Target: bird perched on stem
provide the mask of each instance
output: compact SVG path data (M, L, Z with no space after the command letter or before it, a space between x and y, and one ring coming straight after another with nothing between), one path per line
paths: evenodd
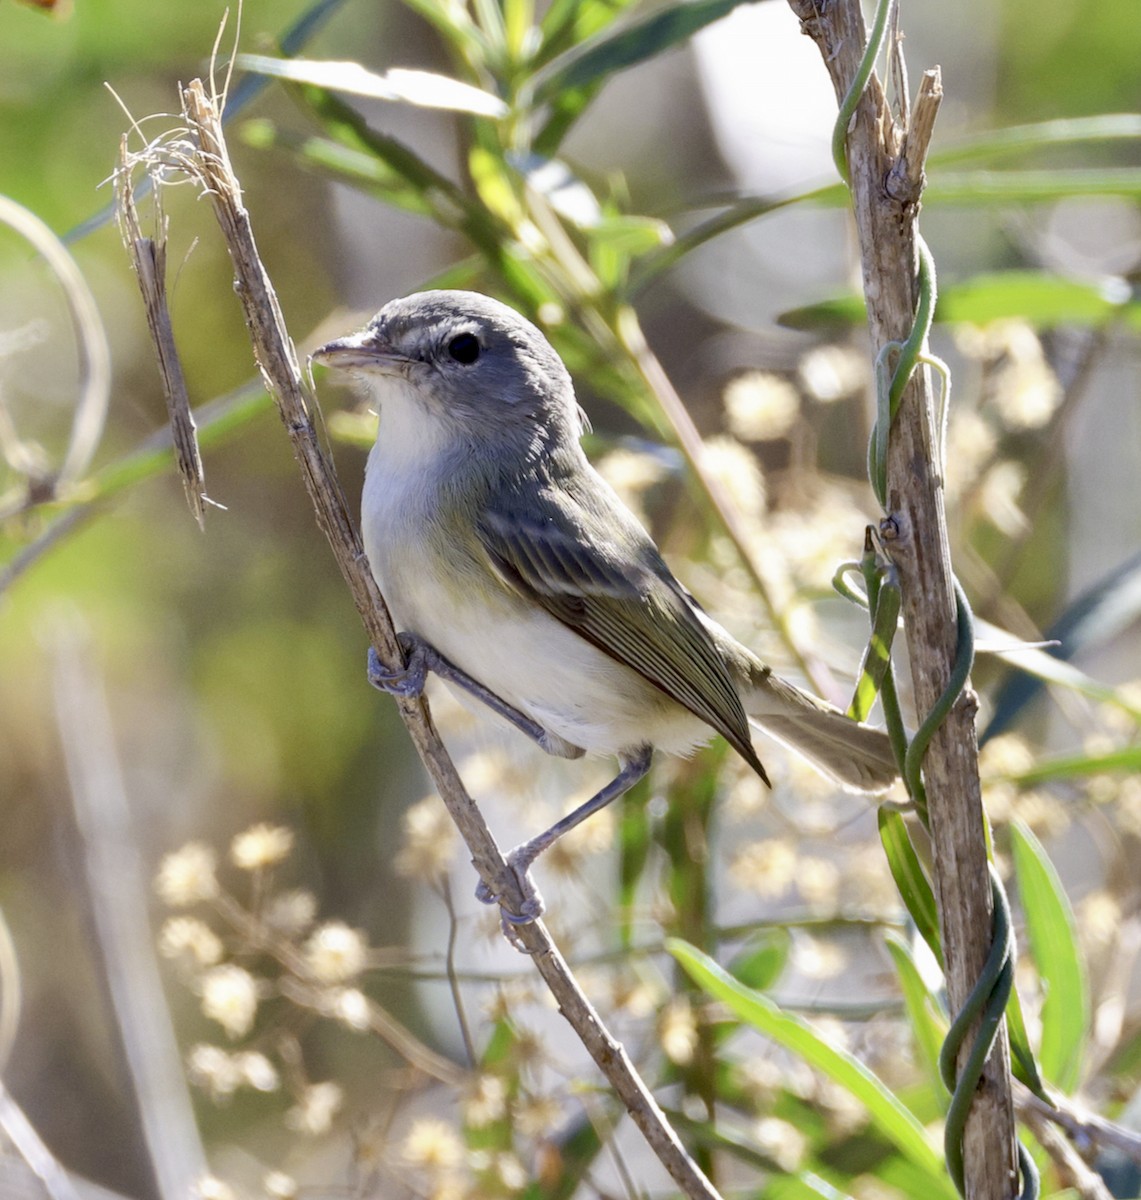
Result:
M431 290L389 302L363 330L326 344L313 358L361 377L380 409L379 435L368 459L362 505L362 534L369 563L401 634L407 666L390 675L370 652L370 680L383 690L415 695L432 670L461 692L475 697L553 754L573 759L587 753L618 758L618 776L581 807L507 856L526 897L523 911L503 913L509 923L533 921L544 909L528 868L559 836L619 796L648 772L653 752L684 755L719 732L767 784L768 778L752 744L750 724L760 727L850 791L882 792L898 774L888 737L783 680L707 615L673 575L647 532L590 464L579 443L587 423L562 360L537 328L507 306L478 293ZM480 899L496 901L481 885Z

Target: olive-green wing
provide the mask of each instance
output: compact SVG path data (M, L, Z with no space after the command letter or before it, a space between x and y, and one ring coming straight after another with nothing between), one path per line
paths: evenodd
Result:
M738 692L721 656L686 593L667 568L650 539L618 502L589 495L584 505L567 490L547 487L524 503L505 501L483 513L477 531L490 560L508 584L538 603L560 621L618 661L631 668L723 735L762 777L768 780L752 746L747 719ZM615 538L614 521L622 523L622 544Z

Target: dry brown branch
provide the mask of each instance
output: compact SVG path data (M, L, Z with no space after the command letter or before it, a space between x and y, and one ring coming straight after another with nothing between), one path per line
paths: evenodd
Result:
M134 199L127 140L125 135L121 141L119 165L116 175L116 209L123 241L128 251L144 302L145 315L156 355L169 415L171 435L178 468L189 506L200 528L204 528L205 494L203 465L184 375L175 344L165 284L167 220L161 209L161 188L154 189L155 237L143 236Z
M329 542L371 642L383 663L391 668L403 665L391 618L367 564L360 539L330 461L321 444L311 415L316 401L304 377L271 284L259 258L238 183L231 169L217 109L200 81L194 81L182 91L183 108L193 145L178 152L182 164L211 200L234 267L236 283L259 369L278 407L321 528ZM541 921L520 927L517 936L557 1001L558 1006L671 1176L688 1197L715 1200L718 1194L688 1154L620 1044L607 1030L574 978ZM397 699L398 708L425 766L466 843L479 876L507 907L518 911L523 899L519 885L438 737L425 699Z
M1050 1119L1040 1111L1032 1109L1020 1109L1020 1116L1044 1150L1048 1154L1063 1187L1072 1188L1081 1200L1112 1200L1112 1195L1099 1174L1084 1161L1072 1143Z
M849 127L847 142L852 195L872 342L876 348L905 339L912 328L917 298L917 235L918 189L940 93L937 73L927 73L907 129L900 127L874 74ZM903 610L917 710L925 714L934 707L949 679L956 641L956 607L945 517L930 373L919 369L907 385L891 435L888 460L888 511L894 536L889 549L901 577ZM969 690L962 695L930 744L924 764L934 858L934 870L950 1002L956 1011L962 1006L983 967L991 942L991 890L988 880L985 823L977 765L976 700ZM1014 1127L1006 1032L1002 1025L968 1119L964 1141L965 1173L969 1200L1005 1200L1017 1191ZM817 43L839 99L843 99L856 73L867 41L859 0L820 4L813 0L789 0L805 31ZM959 1063L970 1049L967 1039Z

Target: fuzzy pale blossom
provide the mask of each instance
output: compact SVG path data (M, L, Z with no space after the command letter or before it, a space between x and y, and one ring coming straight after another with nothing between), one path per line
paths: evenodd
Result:
M156 891L163 901L173 907L185 907L214 898L218 895L219 887L216 876L216 855L212 848L202 842L191 842L174 852L165 856L160 865L155 882Z
M258 986L253 976L243 968L233 964L224 964L212 968L201 979L201 1005L204 1015L220 1024L231 1038L243 1037L253 1027L258 1005Z
M818 907L835 903L838 896L840 877L840 870L832 860L816 857L804 856L797 867L796 880L797 888L805 901L809 904Z
M265 906L263 918L268 925L279 933L292 937L302 933L312 925L317 913L317 900L313 893L302 889L280 892L271 898Z
M287 1127L303 1134L315 1136L328 1132L343 1103L343 1092L339 1085L330 1081L307 1085L294 1106L287 1111L284 1118Z
M1035 756L1027 742L1018 734L1003 734L991 739L979 750L979 768L984 777L998 777L1017 776L1025 773L1035 766Z
M398 874L423 882L438 882L444 878L453 860L457 841L456 829L443 803L434 794L409 807L403 818L403 845L396 857L394 865Z
M783 376L763 371L755 370L742 373L730 380L724 390L723 397L728 427L736 436L748 441L760 441L773 440L787 436L795 424L799 413L800 399L796 388Z
M522 1191L526 1187L528 1180L528 1175L524 1166L517 1156L510 1152L502 1151L495 1156L494 1165L495 1172L504 1188L510 1192L517 1193Z
M362 933L337 920L319 926L304 945L303 952L307 967L313 978L322 983L339 983L348 981L358 976L367 964L367 943Z
M597 464L598 471L618 494L625 504L643 518L642 499L646 491L665 477L668 472L668 467L661 457L642 451L619 448L604 455Z
M836 977L842 973L848 964L848 956L842 947L835 943L822 940L802 933L794 941L793 958L796 968L810 978L820 980Z
M518 1133L527 1138L551 1137L563 1118L563 1108L554 1096L542 1095L525 1097L513 1109L513 1126Z
M422 1117L413 1122L401 1145L401 1156L408 1165L433 1171L443 1171L454 1170L464 1162L465 1155L464 1146L453 1128L438 1118Z
M260 823L237 835L231 843L230 854L232 862L242 870L252 871L265 869L284 860L292 850L294 842L294 833L286 827Z
M200 1177L194 1185L192 1194L198 1200L236 1200L236 1194L233 1188L226 1182L213 1175L208 1174Z
M753 1130L753 1142L758 1151L774 1161L781 1171L791 1174L797 1170L807 1149L808 1144L805 1135L791 1123L774 1117L765 1117L755 1124Z
M659 1022L658 1033L663 1052L673 1063L684 1066L692 1061L698 1045L698 1033L695 1015L689 1002L683 998L677 998L668 1003L663 1010Z
M729 867L729 873L735 883L763 897L774 898L781 895L792 883L796 877L797 858L794 846L788 841L773 838L747 844L734 857Z
M468 1126L478 1129L484 1128L503 1118L507 1112L508 1091L506 1082L501 1076L485 1073L478 1077L473 1088L463 1103L464 1120Z
M759 519L765 512L765 481L756 458L745 446L732 437L718 436L706 440L702 446L701 465L725 490L739 512L748 518Z
M271 1170L263 1178L263 1190L271 1200L294 1200L298 1192L298 1185L296 1180L291 1176L279 1170Z
M176 960L186 966L201 969L217 964L224 954L222 942L206 923L194 917L178 916L169 918L164 922L159 936L158 949L163 957Z
M864 384L867 376L866 359L852 348L835 345L822 345L811 350L802 357L798 369L798 375L803 388L817 401L829 403L857 393Z
M217 1046L203 1043L193 1046L187 1058L187 1074L192 1084L205 1090L216 1100L226 1099L242 1084L242 1074L235 1060L235 1056Z
M342 988L337 990L331 999L330 1010L333 1016L348 1028L356 1032L367 1032L371 1025L370 1002L363 992L354 988Z

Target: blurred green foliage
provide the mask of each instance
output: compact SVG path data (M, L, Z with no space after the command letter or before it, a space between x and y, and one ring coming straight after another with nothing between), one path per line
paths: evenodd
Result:
M60 614L81 614L106 686L142 855L150 863L190 838L219 846L254 821L284 822L298 832L290 862L219 871L237 909L205 910L224 937L225 960L262 981L256 1019L232 1046L196 1008L215 960L170 953L190 992L171 991L183 1038L274 1058L273 1095L242 1090L228 1108L206 1099L235 1057L195 1079L210 1146L248 1192L281 1195L250 1164L256 1159L312 1182L427 1196L588 1196L619 1118L534 1004L526 965L496 956L494 921L473 916L437 860L452 844L414 800L423 789L396 719L363 682L363 638L309 512L268 404L249 399L218 421L201 405L254 375L225 260L205 206L185 188L168 190L174 327L201 421L212 510L200 535L164 458L138 449L165 419L125 257L110 226L74 247L103 310L117 364L111 416L92 476L76 491L36 502L70 418L72 342L50 282L12 235L0 236L0 329L48 330L3 365L0 563L11 565L62 516L84 514L0 596L0 790L8 820L0 860L0 900L19 951L27 1014L4 1078L66 1162L134 1195L152 1188L100 974L71 827L52 693ZM393 116L312 84L272 85L236 122L230 142L260 245L299 341L331 311L365 260L373 306L392 294L406 237L418 280L495 290L545 327L600 418L592 447L703 600L779 663L830 685L855 666L862 626L825 596L836 562L851 555L873 510L859 464L867 431L866 381L812 383L812 354L838 378L865 359L858 303L801 306L792 322L814 332L750 331L762 369L720 368L713 347L745 333L715 320L686 290L685 266L706 242L779 209L843 203L826 179L799 198L702 194L680 162L673 191L702 209L670 218L633 207L641 181L576 158L576 131L624 138L624 112L604 103L612 74L648 70L733 0L645 9L630 3L410 0L408 8L347 3L306 55L442 71L504 99L506 118ZM913 1195L948 1190L930 1132L947 1100L929 1061L946 1016L932 958L906 925L869 813L781 761L778 791L758 796L721 745L663 770L617 812L621 888L588 843L567 852L564 908L550 917L654 1083L670 1084L676 1119L710 1171L758 1196ZM956 360L948 487L958 568L984 612L1023 637L1059 614L1083 482L1067 475L1064 449L1092 373L1136 354L1136 259L1112 270L1066 269L1042 232L1075 196L1110 195L1124 230L1139 193L1137 120L1022 131L998 152L992 127L1139 109L1134 0L1069 0L1046 9L1004 0L993 42L993 101L949 90L966 131L931 176L936 258L974 239L978 211L998 214L984 271L946 287L938 334ZM1133 872L1141 825L1134 766L1138 707L1127 684L1141 669L1115 637L1118 670L1094 707L1060 687L1060 708L996 742L984 764L1001 855L1011 850L1027 920L1026 1033L1052 1081L1115 1116L1137 1086L1139 1015L1120 963L1139 920ZM79 1L62 20L0 4L0 189L65 233L100 209L126 119L102 85L108 79L136 118L172 108L176 81L202 73L221 13L215 7ZM471 785L508 833L589 783L584 767L536 761L444 708L442 721ZM381 1040L361 1041L360 994L470 1073L442 1099ZM330 974L319 955L323 917L349 921L374 949L367 976ZM930 913L919 838L885 813L890 868L917 911ZM241 48L269 53L304 4L246 3ZM354 506L364 460L359 440L340 439L335 453ZM680 415L655 354L696 371ZM296 927L273 922L295 887L316 899ZM388 215L395 208L448 235L422 246ZM449 978L442 946L460 930L462 981ZM333 1079L345 1106L318 1129ZM458 1029L466 1021L477 1064L465 1064ZM1092 843L1054 869L1049 853ZM370 199L353 209L334 180ZM307 1010L289 984L318 989ZM149 139L177 122L144 123Z

